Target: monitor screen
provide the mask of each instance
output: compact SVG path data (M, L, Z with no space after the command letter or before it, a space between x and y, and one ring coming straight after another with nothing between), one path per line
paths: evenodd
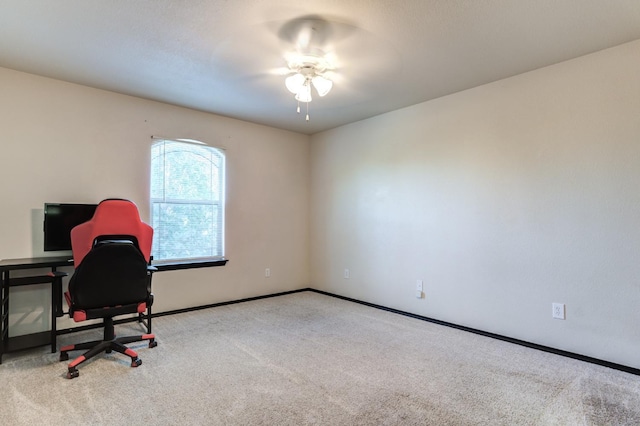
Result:
M91 219L98 204L83 204L45 203L44 208L44 251L56 251L71 250L71 244L70 233L72 228Z

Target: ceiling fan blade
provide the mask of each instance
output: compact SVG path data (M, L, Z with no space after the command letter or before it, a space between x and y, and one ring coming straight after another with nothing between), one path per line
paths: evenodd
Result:
M319 50L324 50L328 42L339 40L346 36L356 28L352 25L318 15L307 15L292 19L280 24L277 33L278 38L291 48L295 48L296 53L309 54Z

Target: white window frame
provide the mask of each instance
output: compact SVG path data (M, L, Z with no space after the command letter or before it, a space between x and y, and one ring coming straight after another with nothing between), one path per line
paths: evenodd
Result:
M160 234L155 232L156 227L159 224L154 223L155 213L155 206L160 204L191 205L211 205L216 209L219 218L218 223L218 233L219 237L212 242L212 247L213 251L220 254L208 256L182 256L167 258L154 258L154 264L171 263L189 261L224 260L225 240L225 198L226 188L225 184L226 166L226 157L224 149L211 146L199 141L188 139L173 139L153 137L154 141L151 146L151 152L150 171L151 179L149 188L150 198L150 218L151 226L154 227L154 247ZM163 192L161 197L154 197L153 179L154 167L154 150L161 144L165 146L170 143L173 147L182 145L189 146L198 145L210 155L218 157L219 163L218 183L219 193L216 199L208 199L196 200L192 199L170 198L166 197L166 181L162 184ZM162 157L166 161L166 153L162 153ZM168 177L165 172L163 178L167 179ZM152 247L152 254L157 253Z

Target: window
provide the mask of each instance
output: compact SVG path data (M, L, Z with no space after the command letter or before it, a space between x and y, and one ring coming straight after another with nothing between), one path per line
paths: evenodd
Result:
M151 224L154 230L152 255L155 261L222 258L224 254L224 195L225 157L221 150L203 144L168 140L160 140L151 146L151 182L150 187L151 209Z

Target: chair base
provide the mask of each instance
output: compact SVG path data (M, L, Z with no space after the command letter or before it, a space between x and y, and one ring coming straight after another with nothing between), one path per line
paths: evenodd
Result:
M136 352L124 345L129 343L148 340L150 349L157 346L154 334L147 334L131 336L127 336L116 338L114 332L113 318L105 318L104 323L105 327L104 332L104 339L65 346L60 349L60 361L65 361L69 359L68 351L81 350L88 350L84 354L74 359L68 366L67 378L71 379L79 376L79 372L77 366L103 352L110 353L114 351L131 357L131 367L137 367L141 365L142 361Z

